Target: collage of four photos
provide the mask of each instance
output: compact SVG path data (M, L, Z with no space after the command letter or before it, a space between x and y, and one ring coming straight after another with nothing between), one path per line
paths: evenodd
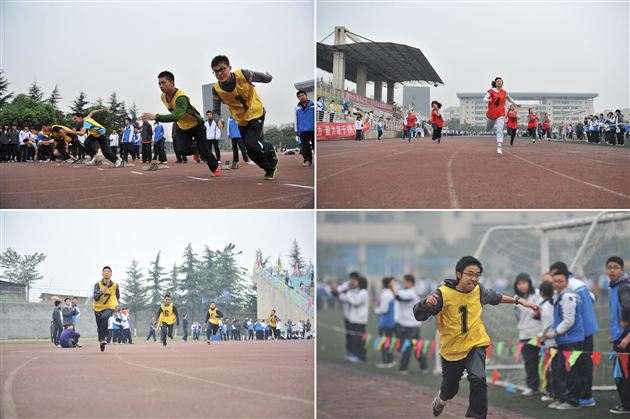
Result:
M627 264L630 259L630 9L628 0L582 1L272 1L0 1L0 416L6 418L588 418L630 415L630 279Z

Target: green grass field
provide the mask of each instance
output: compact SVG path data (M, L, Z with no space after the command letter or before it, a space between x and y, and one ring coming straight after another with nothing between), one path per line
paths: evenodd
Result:
M613 417L607 410L620 403L616 391L593 392L598 406L567 412L549 409L546 403L541 402L539 396L526 398L517 393L509 393L502 387L488 384L488 404L533 417L578 418ZM342 312L337 310L319 310L317 314L318 336L317 356L318 362L327 362L341 364L349 364L344 360L345 348L345 337L339 330L344 328ZM379 369L374 366L380 360L380 354L370 346L368 350L368 362L364 364L355 364L353 367L372 374L381 374L389 377L432 388L437 392L442 378L431 374L420 374L417 362L412 359L409 376L399 376L394 369ZM430 321L422 325L421 338L426 339L432 339L435 335L435 328ZM367 331L376 335L378 330L375 316L371 315ZM468 385L464 378L458 395L468 398ZM597 339L595 346L596 350L609 351L610 345L601 346L601 337ZM429 360L429 368L432 372L435 363L434 358ZM600 326L607 328L607 324L601 325L608 318L600 320ZM515 316L511 315L502 317L507 321ZM611 362L602 358L602 363ZM604 306L597 306L599 312ZM610 384L614 383L610 375ZM606 341L607 334L602 340ZM490 373L487 380L490 382Z

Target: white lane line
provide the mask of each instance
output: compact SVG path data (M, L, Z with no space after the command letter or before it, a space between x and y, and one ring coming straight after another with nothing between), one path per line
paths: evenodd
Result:
M201 178L192 176L187 176L187 178L198 180L204 181L208 181L210 179L205 178Z
M313 405L315 401L291 396L250 389L248 388L236 385L228 384L221 382L209 380L164 369L156 368L138 364L125 360L117 352L116 356L119 360L126 364L158 372L164 374L171 375L196 381L198 381L216 386L220 386L237 391L250 393L265 397L278 398L276 399L287 400L302 403L308 405Z
M130 171L130 173L141 175L145 174L144 173L135 171Z
M316 189L314 187L302 185L292 184L283 184L286 186L290 186L302 188L314 190L312 189Z
M74 201L76 202L85 202L94 200L98 200L107 198L111 198L111 197L123 195L123 193L117 193L113 194L105 195L100 195L96 197L80 199Z
M624 198L630 200L630 196L592 183L588 182L582 180L566 174L550 169L549 168L528 160L513 153L509 153L513 156L527 163L557 175L583 184Z
M452 163L455 156L460 150L464 148L464 146L462 146L453 153L449 159L447 166L447 183L448 187L449 199L451 209L458 209L460 208L456 193L455 186L453 179L452 172Z
M40 357L33 357L22 364L13 370L9 375L5 381L3 388L2 395L2 410L4 414L3 417L10 418L17 418L16 407L13 398L13 383L16 376L20 369L21 369L29 363Z

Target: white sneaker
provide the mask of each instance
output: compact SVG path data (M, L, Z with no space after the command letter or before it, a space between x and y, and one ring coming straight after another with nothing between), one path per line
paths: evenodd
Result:
M246 163L249 165L255 165L256 163L251 160L251 159Z
M98 160L96 156L94 156L91 160L86 163L86 165L87 165L91 166L96 165Z
M379 363L375 364L376 367L381 369L385 368L389 368L389 364L387 363Z
M555 408L558 410L576 410L581 408L581 406L575 406L570 404L566 402L560 404Z
M532 389L528 388L522 392L521 395L527 397L532 396L534 395L534 391Z
M557 401L554 398L548 395L543 395L540 400L543 402L552 402Z
M557 408L561 403L559 401L556 401L552 402L552 403L548 405L548 407L553 409L557 409Z
M504 154L502 152L502 148L503 147L499 146L497 148L497 153L500 155Z
M115 166L113 167L117 168L123 165L123 159L120 157L119 156L115 163Z

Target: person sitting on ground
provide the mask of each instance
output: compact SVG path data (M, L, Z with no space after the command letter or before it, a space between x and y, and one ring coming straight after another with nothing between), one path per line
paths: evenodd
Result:
M67 348L82 347L78 342L79 338L80 338L80 334L74 330L74 326L71 324L60 334L59 342L62 348Z

